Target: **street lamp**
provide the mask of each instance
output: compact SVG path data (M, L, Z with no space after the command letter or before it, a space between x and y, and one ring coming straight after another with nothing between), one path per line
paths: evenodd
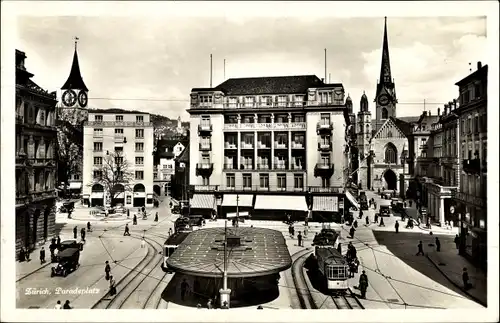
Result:
M403 181L401 189L400 195L405 201L405 195L406 197L405 191L406 193L405 176L406 173L405 168L406 161L408 158L408 149L407 151L406 149L402 151L401 158L401 162L403 166L403 172L402 177L403 175Z

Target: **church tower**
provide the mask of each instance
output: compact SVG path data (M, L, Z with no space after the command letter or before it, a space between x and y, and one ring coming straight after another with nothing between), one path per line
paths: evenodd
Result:
M394 79L392 79L390 63L387 29L387 17L385 17L384 30L381 65L380 76L377 84L375 100L376 106L376 117L375 131L378 131L385 121L390 117L396 117L396 106L397 102Z
M88 89L85 84L81 75L77 51L77 44L78 38L75 38L75 47L72 64L69 76L65 83L61 88L61 94L60 98L61 106L63 108L86 109L88 102Z
M368 173L366 160L369 153L372 134L372 118L371 113L369 110L368 98L364 92L360 101L360 110L357 116L357 122L356 126L358 155L359 160L358 183L360 183L362 187L367 187L367 179Z

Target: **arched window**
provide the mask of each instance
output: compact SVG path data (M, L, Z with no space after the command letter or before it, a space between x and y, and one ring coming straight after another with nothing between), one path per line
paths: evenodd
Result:
M395 146L391 143L390 143L386 146L385 153L385 163L396 164L397 162L397 150Z
M388 131L387 137L389 138L393 138L391 137L393 136L391 131Z
M387 119L388 117L388 110L385 108L383 108L382 111L382 117L380 118L384 119Z

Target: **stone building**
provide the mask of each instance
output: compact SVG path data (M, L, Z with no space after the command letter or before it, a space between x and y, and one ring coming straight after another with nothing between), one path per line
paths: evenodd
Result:
M50 93L39 86L31 79L34 75L26 70L25 64L26 56L24 52L16 50L16 125L15 129L16 137L16 148L15 152L16 174L16 253L23 247L31 250L53 236L55 231L56 195L55 185L56 167L55 149L57 140L57 130L55 126L56 116L56 92Z

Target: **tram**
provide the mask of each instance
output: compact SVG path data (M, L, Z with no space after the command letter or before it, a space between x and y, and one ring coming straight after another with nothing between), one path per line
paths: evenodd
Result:
M323 277L328 290L335 293L345 293L348 288L348 273L349 268L346 260L338 250L332 246L328 245L315 247L315 254L319 271Z
M173 234L165 241L163 251L164 258L163 262L161 266L163 271L166 272L170 273L172 272L168 269L167 262L168 258L176 251L178 247L186 238L189 234L189 232L177 232Z

